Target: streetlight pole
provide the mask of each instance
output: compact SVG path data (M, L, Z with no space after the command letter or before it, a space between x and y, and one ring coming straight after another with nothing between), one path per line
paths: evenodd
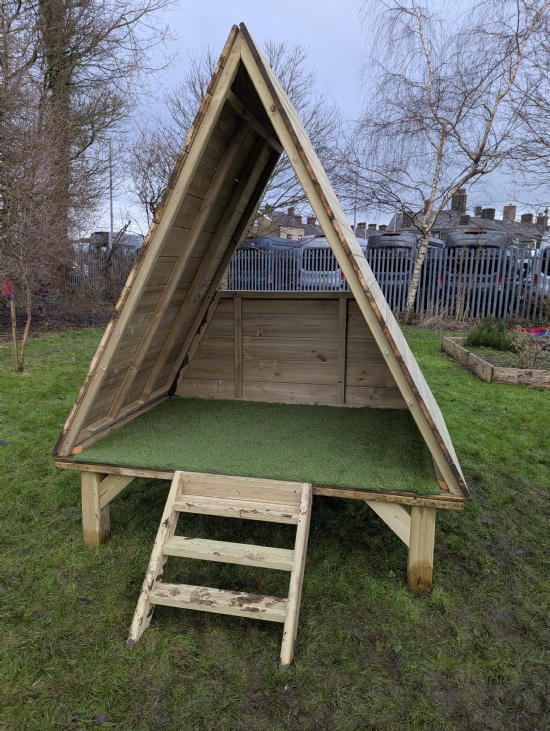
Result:
M112 144L110 139L109 142L109 189L110 211L110 232L114 232L114 226L113 203L113 177L112 154Z

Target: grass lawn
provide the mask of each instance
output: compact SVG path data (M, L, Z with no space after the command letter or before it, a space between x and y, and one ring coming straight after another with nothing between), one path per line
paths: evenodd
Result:
M444 414L472 494L463 513L441 511L438 516L433 595L417 599L405 589L406 548L364 503L317 497L314 507L294 667L281 673L276 668L282 629L280 625L158 607L150 627L132 652L124 645L167 492L167 482L138 481L111 505L112 539L99 549L82 546L78 474L56 471L50 454L102 333L98 330L65 333L29 342L26 374L12 375L9 345L0 345L0 439L8 443L0 446L0 727L1 731L108 729L151 731L332 731L479 730L542 731L550 728L550 585L549 474L550 394L530 389L484 383L440 352L437 333L409 328L405 331ZM277 572L179 560L180 569L166 579L276 595L286 592L288 575ZM293 527L184 515L179 522L186 534L288 547Z

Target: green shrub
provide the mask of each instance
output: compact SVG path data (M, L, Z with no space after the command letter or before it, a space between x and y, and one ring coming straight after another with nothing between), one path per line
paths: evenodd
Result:
M508 329L509 324L507 320L497 320L492 316L480 321L476 326L467 336L464 341L464 345L468 346L487 347L503 351L512 349L514 342L514 335Z

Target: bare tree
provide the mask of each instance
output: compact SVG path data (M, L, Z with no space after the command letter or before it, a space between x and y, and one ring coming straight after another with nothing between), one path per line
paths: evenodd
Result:
M142 89L135 81L147 68L146 59L149 51L165 37L164 30L152 22L155 13L168 5L172 0L137 0L129 6L122 0L40 0L34 3L17 0L0 0L0 274L10 276L24 294L27 317L20 361L21 371L31 320L31 304L38 293L62 280L73 255L68 233L98 205L104 187L103 174L107 166L107 156L100 148L110 135L121 130Z
M58 180L55 192L56 215L64 216L68 231L70 227L69 212L74 209L72 188L76 172L88 179L105 171L107 156L95 157L89 151L120 130L143 90L147 71L151 71L150 52L167 37L167 29L158 23L158 13L171 4L172 0L136 0L130 4L122 0L89 0L83 3L76 0L38 0L36 21L38 52L50 124L56 128L55 147L51 150L55 160ZM58 120L64 120L62 127Z
M405 320L411 321L421 271L431 233L439 215L449 204L453 195L462 187L494 172L518 150L521 144L522 116L526 101L517 91L527 72L529 59L547 32L549 0L484 0L470 4L462 11L431 2L423 5L417 0L369 0L363 4L363 18L377 39L367 68L373 79L367 109L357 126L354 141L346 151L351 170L362 171L361 187L365 198L383 208L407 214L421 236L406 303Z
M157 119L153 125L143 125L131 151L129 165L134 193L145 210L149 222L159 202L188 130L192 123L216 66L217 57L211 47L206 47L190 57L190 64L183 74L181 82L168 93L165 99L167 114L166 119ZM340 123L338 113L329 102L326 96L316 92L316 72L307 67L307 51L303 45L267 40L263 48L268 62L275 72L300 115L322 162L329 171L335 166L334 155ZM305 202L305 196L287 157L283 155L276 168L263 198L276 209Z

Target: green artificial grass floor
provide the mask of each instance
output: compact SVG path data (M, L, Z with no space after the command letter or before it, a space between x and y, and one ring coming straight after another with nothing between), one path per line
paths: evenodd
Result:
M175 397L168 400L84 450L75 457L75 461L110 464L165 470L182 470L306 482L321 485L381 491L396 490L435 495L439 492L430 454L408 411L282 404L228 400L211 400Z

